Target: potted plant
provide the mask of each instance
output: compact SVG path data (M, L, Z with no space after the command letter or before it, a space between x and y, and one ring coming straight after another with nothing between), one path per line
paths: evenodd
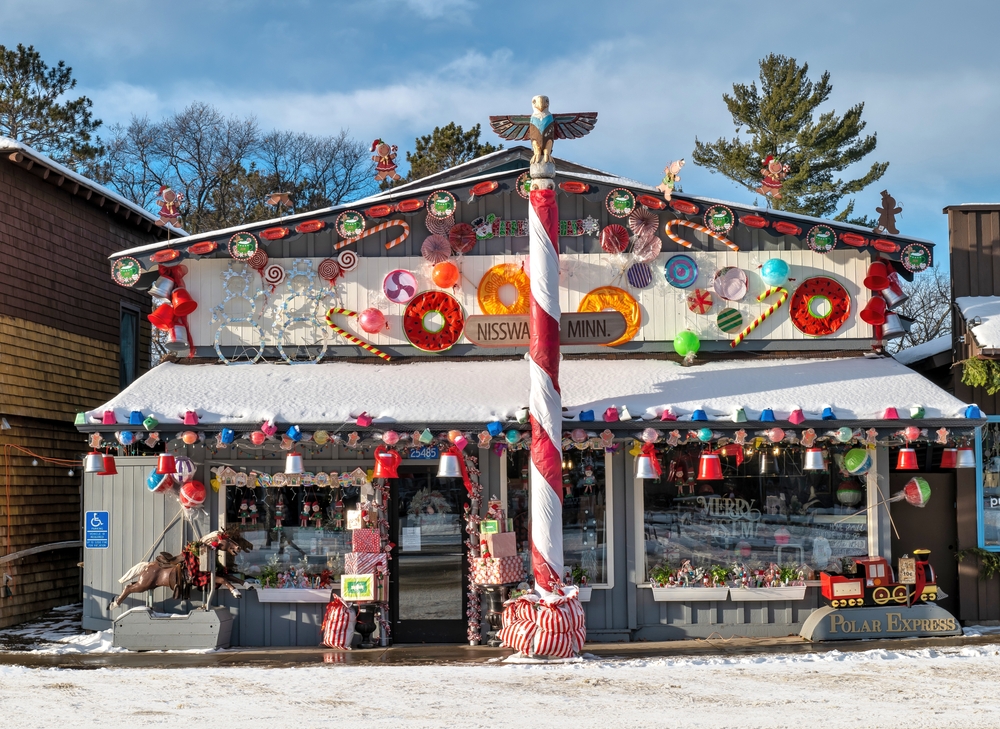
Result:
M588 584L589 576L587 570L579 566L573 565L571 572L571 580L572 584L577 585L579 589L578 596L580 602L589 602L591 598L593 588Z
M725 600L729 593L729 587L724 584L730 570L714 565L707 573L704 569L692 567L688 559L676 570L662 563L655 566L649 571L649 579L655 601L677 601L684 602Z
M739 602L800 600L805 598L806 586L804 582L804 570L800 565L790 564L780 566L772 563L767 570L756 570L749 579L744 579L740 589L734 589L730 591L730 595L733 600ZM747 570L743 569L742 574L752 574Z

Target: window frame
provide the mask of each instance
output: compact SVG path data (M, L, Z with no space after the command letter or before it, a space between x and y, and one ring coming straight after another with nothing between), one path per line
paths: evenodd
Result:
M1000 544L989 545L985 544L984 511L983 505L984 493L984 470L983 466L982 427L976 427L975 433L976 483L977 538L978 548L991 552L1000 552ZM986 415L987 423L1000 423L1000 415Z
M605 450L604 454L605 474L605 503L606 513L605 517L607 580L601 583L589 583L589 587L598 590L612 590L615 586L615 565L614 488L613 454ZM500 458L500 470L501 498L505 508L509 513L508 490L508 472L507 461L509 454L505 452ZM530 507L530 490L529 492L529 509ZM530 460L530 450L528 456Z
M140 378L140 349L142 313L139 307L126 301L120 301L119 318L119 389L123 390ZM134 333L134 366L135 377L128 383L123 382L123 353L122 349L124 317L126 311L135 317Z

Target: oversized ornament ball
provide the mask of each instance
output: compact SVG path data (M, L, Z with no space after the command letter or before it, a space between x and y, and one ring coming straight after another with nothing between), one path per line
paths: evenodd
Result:
M910 504L917 507L924 507L928 501L931 495L931 489L929 484L923 477L913 477L907 482L903 492L905 500Z
M587 435L585 430L580 428L576 428L571 433L571 439L576 443L581 443L587 440Z
M184 484L180 489L179 500L182 507L189 509L202 505L205 501L207 496L206 487L200 481L192 480Z
M653 428L647 428L642 431L641 435L641 439L646 443L655 443L659 438L659 431Z
M197 433L193 431L185 431L181 434L181 438L184 443L190 445L197 443L198 439Z
M457 266L449 260L435 265L432 271L432 279L435 285L441 288L451 288L456 285L460 277L460 273Z
M461 437L463 435L461 431L457 430L450 430L447 434L448 442L455 443L457 438Z
M368 308L361 312L358 318L360 327L366 332L370 334L378 333L386 328L386 320L384 314L379 310L375 308Z
M854 506L860 503L864 496L864 489L858 481L852 479L841 482L837 487L836 494L837 500L842 504L846 506Z
M511 429L506 432L505 437L507 443L511 444L515 444L519 441L521 436L519 432L515 430Z
M169 489L172 485L172 474L158 474L155 468L149 472L146 481L146 485L150 492L157 493L161 493Z
M783 286L788 282L789 272L789 266L783 259L770 259L762 265L760 274L763 281L768 287L776 287Z
M872 459L869 453L866 449L858 448L849 450L845 455L843 459L846 470L853 475L861 475L867 473L872 466Z
M844 426L840 428L836 431L836 437L839 442L844 443L849 442L853 437L853 430L849 427Z
M314 432L313 437L313 442L320 446L324 445L329 442L330 438L328 431L323 430L319 430Z
M920 436L921 432L919 427L913 426L909 426L904 429L903 433L906 440L911 442L917 440Z
M702 428L697 431L697 436L699 440L703 442L707 442L711 440L713 435L712 430L706 427L707 428Z
M253 431L250 435L251 442L255 445L262 445L264 442L266 437L263 432L258 430L259 431Z
M387 445L392 446L399 442L400 437L398 433L390 430L383 433L382 437L382 441Z
M690 330L684 330L677 333L673 341L673 346L677 354L683 357L697 354L700 348L700 340L697 334Z
M117 434L117 438L119 442L123 445L130 445L134 442L135 438L134 433L130 431L122 431Z
M193 461L189 458L185 456L177 456L175 459L175 466L173 476L174 481L178 484L181 485L190 481L194 478L196 467Z
M771 428L767 433L768 437L771 442L775 443L779 442L784 439L785 435L783 429L779 428Z

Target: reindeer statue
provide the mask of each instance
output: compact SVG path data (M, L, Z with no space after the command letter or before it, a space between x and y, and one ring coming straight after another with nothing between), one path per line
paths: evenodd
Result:
M211 573L200 570L199 549L211 548L234 556L242 550L252 550L253 546L234 528L213 532L184 548L182 554L175 556L165 552L160 553L153 561L137 563L118 582L125 585L121 594L109 604L108 611L116 609L128 595L147 591L155 587L167 587L173 590L173 599L189 599L191 587L203 589L210 587ZM224 571L215 575L215 586L227 588L237 599L242 595L230 581Z

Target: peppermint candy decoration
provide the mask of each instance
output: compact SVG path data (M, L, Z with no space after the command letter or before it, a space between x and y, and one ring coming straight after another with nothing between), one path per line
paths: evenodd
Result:
M278 264L269 264L264 270L262 274L263 281L273 289L285 281L286 276L286 272L284 268Z
M322 261L318 267L318 272L321 278L331 283L333 283L342 273L341 267L337 261L328 257Z
M639 289L644 289L651 285L652 279L652 273L648 264L644 262L640 262L632 265L627 272L627 279L630 285Z
M259 272L267 266L269 259L268 253L259 248L246 262L251 268Z
M636 260L640 262L649 262L655 259L660 253L662 249L662 240L654 233L650 235L638 235L633 241L633 255Z
M356 253L349 250L344 250L338 256L337 261L343 273L346 273L354 270L358 264L358 258Z
M451 215L444 218L440 218L428 213L425 220L425 224L429 232L434 235L447 235L455 223L454 216Z

